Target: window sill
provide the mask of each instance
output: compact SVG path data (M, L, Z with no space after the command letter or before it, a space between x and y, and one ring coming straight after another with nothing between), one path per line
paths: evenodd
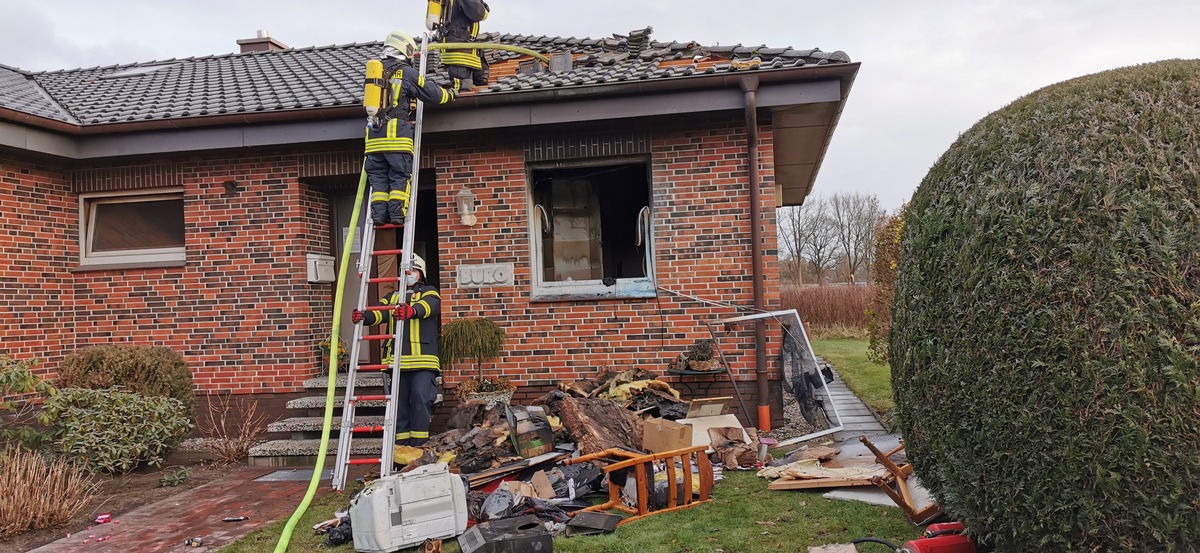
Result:
M95 263L80 264L76 267L68 271L74 273L79 273L95 271L105 271L131 269L160 268L176 268L186 266L186 260L172 260L133 262Z
M542 283L535 286L531 294L531 301L536 302L575 301L626 299L638 299L653 298L657 296L656 288L653 282L647 278L618 280L613 286L606 286L599 281Z

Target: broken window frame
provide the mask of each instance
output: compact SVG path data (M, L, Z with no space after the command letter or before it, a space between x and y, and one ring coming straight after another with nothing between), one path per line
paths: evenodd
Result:
M79 195L79 231L80 267L134 264L176 263L185 261L186 251L186 231L181 231L177 245L161 247L118 249L99 251L95 248L95 240L98 234L96 225L103 224L104 218L98 212L100 206L127 203L174 201L183 202L184 196L182 187L173 187L150 190L88 193ZM180 220L181 228L184 221Z
M598 300L607 299L654 298L657 294L656 280L654 202L652 165L650 155L635 155L571 160L527 162L526 170L531 269L531 301ZM645 273L642 277L616 278L612 285L605 285L603 279L564 281L545 281L544 274L543 232L550 216L548 212L535 201L534 171L612 166L642 165L646 172L646 205L650 208L643 238Z

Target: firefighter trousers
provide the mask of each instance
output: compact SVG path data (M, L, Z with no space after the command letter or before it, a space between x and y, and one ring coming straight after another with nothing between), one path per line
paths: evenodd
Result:
M390 220L395 223L402 222L407 210L409 199L413 156L411 152L375 152L366 154L365 168L371 189L370 204L372 218L377 222Z
M436 379L439 373L432 370L401 370L399 374L399 388L397 402L396 445L420 446L428 441L433 408L437 393Z

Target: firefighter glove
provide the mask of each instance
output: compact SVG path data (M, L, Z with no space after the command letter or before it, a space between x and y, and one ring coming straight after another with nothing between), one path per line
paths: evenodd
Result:
M401 304L396 307L394 314L395 318L399 320L407 320L416 318L416 314L415 310L411 305L405 304Z
M351 321L356 324L361 323L364 318L363 312L356 308L351 311Z
M459 91L455 88L451 87L444 87L444 91L445 90L449 96L451 101L453 101L457 99L459 95Z

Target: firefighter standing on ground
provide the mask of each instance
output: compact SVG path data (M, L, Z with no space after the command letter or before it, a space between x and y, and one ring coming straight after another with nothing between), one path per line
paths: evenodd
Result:
M444 104L454 99L458 91L445 89L426 79L410 64L417 44L404 32L392 31L385 40L382 55L382 103L375 112L368 106L369 117L366 131L365 168L371 189L370 204L372 219L375 225L402 224L407 210L414 149L414 115L416 98L427 103Z
M479 23L487 18L489 11L488 5L481 0L442 0L439 34L442 43L464 43L475 42L479 33ZM475 86L484 86L488 84L490 71L486 60L478 49L468 50L446 50L441 55L441 63L447 67L453 90L470 90Z
M433 407L437 394L436 379L440 372L438 321L440 314L440 296L438 290L425 280L425 260L414 255L412 272L408 278L411 291L408 301L404 301L405 290L392 291L380 300L380 305L395 306L392 310L363 312L355 308L351 315L352 322L370 325L387 323L387 334L396 335L396 324L401 324L400 333L402 339L399 368L399 389L397 399L396 445L420 446L428 440ZM383 344L385 358L383 364L394 366L395 345L391 338Z

